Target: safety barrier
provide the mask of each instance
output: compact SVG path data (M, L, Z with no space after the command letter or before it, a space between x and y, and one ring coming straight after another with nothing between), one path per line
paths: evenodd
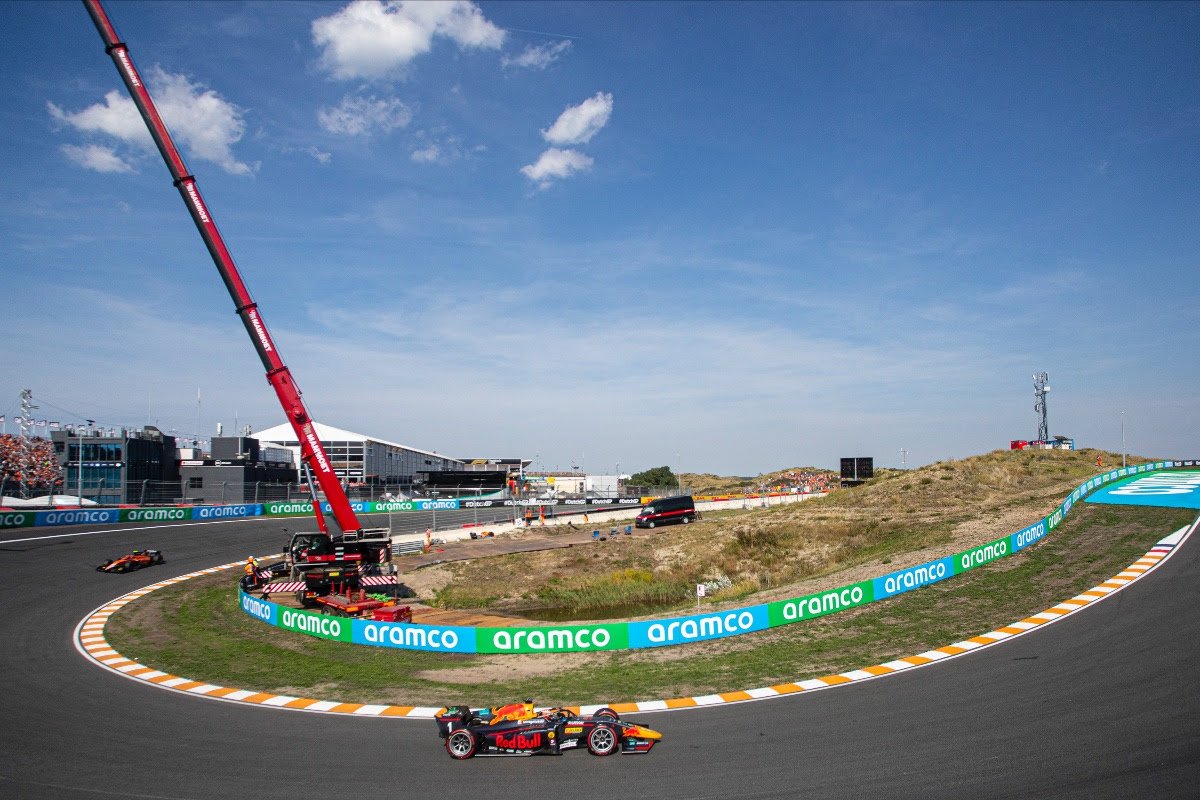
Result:
M945 580L1025 549L1055 530L1078 501L1095 489L1116 480L1158 470L1200 466L1200 460L1159 462L1114 470L1091 479L1075 488L1047 517L1019 531L950 556L868 580L799 597L759 605L674 618L589 625L506 627L435 626L335 618L279 606L244 593L240 594L243 611L267 623L299 633L358 644L416 650L469 653L504 654L625 650L677 645L741 635L819 617L878 601Z

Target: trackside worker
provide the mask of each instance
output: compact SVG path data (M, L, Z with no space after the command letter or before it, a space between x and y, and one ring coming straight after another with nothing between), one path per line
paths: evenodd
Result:
M525 523L527 528L531 526L533 517L533 513L532 508L527 507L525 511Z

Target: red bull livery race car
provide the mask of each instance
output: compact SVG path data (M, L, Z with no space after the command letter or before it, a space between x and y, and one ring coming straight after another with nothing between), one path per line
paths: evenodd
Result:
M476 710L463 706L442 709L435 717L440 735L450 756L461 760L477 755L532 755L540 753L559 755L565 750L584 747L595 756L607 756L619 751L624 754L648 753L662 737L661 733L637 724L623 721L611 709L602 708L587 716L564 708L536 710L529 701L495 708Z
M135 550L131 553L109 561L97 567L97 571L121 573L157 564L162 564L165 560L161 551L151 549L147 550Z

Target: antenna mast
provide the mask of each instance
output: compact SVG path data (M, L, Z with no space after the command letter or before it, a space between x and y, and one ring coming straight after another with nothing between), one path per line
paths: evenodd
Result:
M1034 409L1039 415L1038 441L1048 441L1050 437L1048 426L1046 396L1050 389L1048 382L1048 373L1042 372L1033 374L1035 401Z

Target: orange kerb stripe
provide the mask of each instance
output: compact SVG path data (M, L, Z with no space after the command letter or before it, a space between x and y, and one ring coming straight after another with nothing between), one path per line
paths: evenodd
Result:
M967 652L966 648L957 647L952 645L948 645L937 649L938 652L946 653L948 655L958 655Z
M668 708L679 708L694 707L696 704L693 698L676 698L667 700L665 702Z
M243 697L243 702L260 704L266 700L271 699L277 695L266 693L257 693L244 698Z
M206 685L202 682L198 681L190 681L170 687L180 691L185 691L199 686Z
M829 685L839 685L851 682L852 679L839 675L832 675L828 676L824 676L817 679Z
M987 645L994 644L996 640L980 636L974 636L966 641L982 645Z
M320 701L312 698L298 698L284 704L282 707L300 709L306 708Z
M619 703L608 706L618 713L629 713L638 711L638 703L630 703ZM574 713L578 713L579 709L578 707L570 707Z
M882 665L877 665L875 666L867 667L862 670L863 671L877 676L891 673L895 671L893 668Z
M1021 620L1021 622L1032 625L1038 625L1043 624L1046 620L1038 619L1033 617L1029 617Z
M786 683L772 686L771 688L781 694L789 694L804 691L804 688L794 683Z
M930 663L934 660L923 656L916 655L898 659L898 660L918 666Z
M364 704L352 703L340 703L329 709L330 712L337 713L351 713L363 707Z
M732 692L721 693L718 695L724 702L733 702L742 701L750 699L750 695L743 691L734 691Z
M207 693L207 696L214 697L223 697L241 690L239 690L234 688L222 687Z
M145 679L149 682L156 683L160 683L178 678L180 676L176 676L169 674L158 676L151 678Z
M407 716L416 707L406 706L388 706L379 714L382 716Z

